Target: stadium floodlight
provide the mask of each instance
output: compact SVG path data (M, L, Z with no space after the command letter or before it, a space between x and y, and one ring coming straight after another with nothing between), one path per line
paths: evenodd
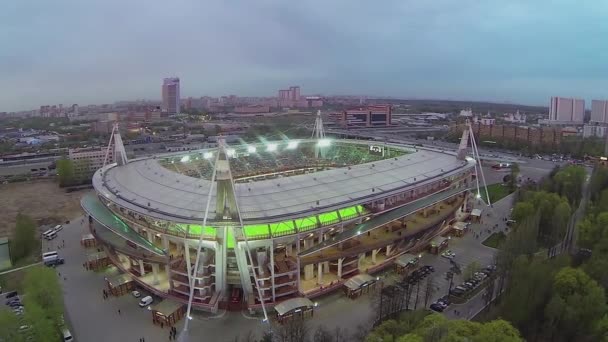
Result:
M255 146L248 146L247 151L250 153L255 153L257 150Z
M299 141L295 140L291 140L293 141L289 141L287 145L287 149L296 149L298 147Z
M327 139L320 139L318 142L318 146L321 147L326 147L330 145L331 144L331 140Z
M272 152L277 150L278 145L275 143L268 143L267 146L266 151L268 152Z
M205 159L209 159L212 158L213 155L212 152L206 152L203 154L203 158Z
M227 149L226 152L227 157L233 157L237 154L236 153L235 149Z
M186 155L182 157L181 160L182 163L188 162L190 160L190 156L188 155Z

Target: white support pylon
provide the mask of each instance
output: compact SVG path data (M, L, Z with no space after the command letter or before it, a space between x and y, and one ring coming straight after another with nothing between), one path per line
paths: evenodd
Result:
M317 142L315 149L315 158L319 159L318 158L323 155L323 151L320 147L318 143L320 140L325 139L325 135L321 112L319 109L317 112L317 116L315 120L315 125L314 125L312 134L311 138L316 140Z
M234 180L230 170L229 163L225 163L226 169L222 168L220 176L218 178L218 167L221 155L227 157L225 141L220 138L218 148L212 173L211 184L207 198L207 202L203 219L203 228L207 223L214 185L216 186L216 179L223 180L227 176L230 182L232 194L235 200L234 202L236 213L238 217L238 223L241 230L244 227L235 192L234 185ZM194 266L192 270L188 275L190 288L186 316L186 320L182 331L179 337L179 341L186 342L188 339L188 329L191 318L192 303L194 294L194 284L199 266L201 255L203 236L202 230L198 242L197 249L197 253ZM262 307L265 322L269 322L265 302L262 294L258 275L254 266L251 251L247 237L243 230L243 235L254 279ZM185 262L190 262L190 259ZM247 272L249 275L249 268Z
M486 195L487 203L488 207L492 205L491 200L490 202L489 192L487 188L487 184L481 163L481 159L479 153L473 130L469 120L467 119L466 125L468 130L474 159L476 159L476 163L480 174L482 179L482 185L484 186ZM478 183L478 197L481 197L479 186Z
M124 165L128 163L128 159L127 156L118 127L118 123L114 123L112 131L104 159L103 166L105 166L108 162L111 151L112 151L114 161L119 165ZM111 149L113 144L113 150Z

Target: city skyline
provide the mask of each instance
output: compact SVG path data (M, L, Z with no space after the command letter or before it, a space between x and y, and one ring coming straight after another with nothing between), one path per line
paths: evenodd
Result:
M0 62L0 111L27 110L51 103L105 103L136 98L159 99L158 80L173 75L182 78L182 98L213 94L238 94L244 96L275 96L276 90L287 84L297 84L311 93L504 102L547 106L547 99L553 96L599 99L607 98L608 71L603 62L608 55L602 39L608 32L608 23L602 20L608 13L608 4L592 3L581 6L575 3L540 1L483 2L467 1L455 3L444 0L427 3L390 1L380 6L364 3L357 6L339 0L328 4L317 1L298 3L267 2L261 3L201 3L183 0L174 8L135 1L127 3L108 1L75 5L66 1L33 4L17 3L2 12L7 34L0 39L6 52ZM160 49L162 41L172 40L174 48Z

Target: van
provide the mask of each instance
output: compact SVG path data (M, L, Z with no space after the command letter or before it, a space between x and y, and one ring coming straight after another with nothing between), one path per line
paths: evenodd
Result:
M56 225L53 229L56 233L57 232L61 230L62 230L63 226L60 224Z
M145 307L149 305L153 302L153 298L150 296L146 296L140 300L139 305L141 307Z
M63 328L62 331L63 341L66 342L70 341L70 342L74 341L74 339L71 333L68 328Z
M42 259L45 264L49 262L52 262L59 258L57 251L50 251L52 252L47 252L42 254Z
M56 231L51 229L52 230L48 230L43 233L42 236L44 238L47 240L51 240L57 237Z

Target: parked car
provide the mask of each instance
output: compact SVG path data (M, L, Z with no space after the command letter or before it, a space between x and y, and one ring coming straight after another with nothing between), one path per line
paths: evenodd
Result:
M455 289L465 292L469 289L468 288L462 285L459 285L455 287Z
M465 293L465 290L457 288L455 288L450 291L450 294L457 296L459 296Z
M148 306L153 303L153 298L150 296L146 296L140 300L139 305L140 307L144 307Z
M448 259L452 259L455 258L456 254L450 250L446 250L440 255L443 257Z
M7 300L5 304L10 306L11 304L16 303L20 303L20 299L18 298L12 298L12 299Z
M5 297L5 298L9 299L7 298L11 298L14 297L18 295L18 292L16 291L10 291L12 292L8 292Z
M57 258L50 260L44 262L44 265L50 267L55 267L59 265L63 265L65 262L65 260L66 259L57 257Z
M437 312L443 312L445 308L445 307L437 303L434 303L430 305L430 309Z
M447 306L449 306L451 303L448 297L449 296L445 296L437 300L437 302L445 304Z
M141 294L139 291L135 290L130 293L136 298L138 298L142 295Z
M74 341L73 337L70 331L66 328L64 328L62 332L63 337L63 341L66 342L70 342Z
M23 304L20 302L16 302L9 304L9 307L15 309L13 308L23 307Z

